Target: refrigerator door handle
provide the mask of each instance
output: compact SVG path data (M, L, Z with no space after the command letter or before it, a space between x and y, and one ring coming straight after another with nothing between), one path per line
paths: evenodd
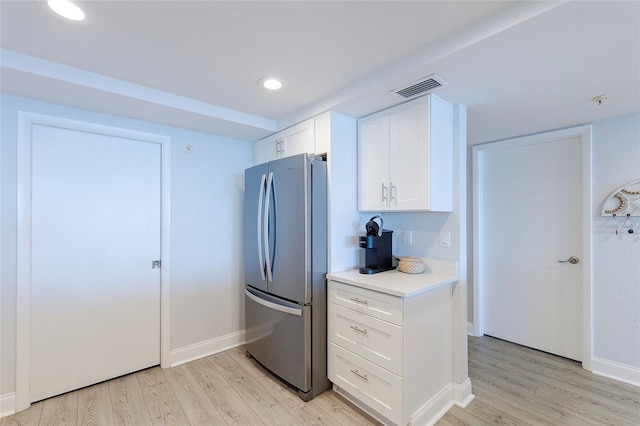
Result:
M265 262L263 257L262 244L262 221L261 221L263 214L263 201L265 192L266 174L263 174L261 180L259 191L258 209L257 216L257 242L259 267L260 269L262 280L266 280L265 271Z
M281 305L265 300L255 295L246 289L245 290L245 295L252 300L257 303L268 308L281 312L289 314L298 316L302 316L303 312L303 308L294 308Z
M269 282L273 282L273 275L272 266L271 255L269 251L269 235L270 209L271 197L273 181L273 172L269 172L266 185L265 210L263 228L264 243L266 267L267 273L267 278Z

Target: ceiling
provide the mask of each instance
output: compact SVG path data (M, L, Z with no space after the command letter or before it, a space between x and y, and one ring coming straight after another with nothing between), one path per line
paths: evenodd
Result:
M468 140L473 144L595 121L640 111L640 1L552 1L255 1L79 1L88 16L87 22L75 23L53 15L43 2L0 0L1 92L245 140L255 140L329 109L359 118L405 100L391 91L435 72L449 84L432 92L446 100L468 106ZM258 79L272 74L281 77L286 85L280 92L269 92L257 86ZM610 97L599 105L590 100L599 94Z

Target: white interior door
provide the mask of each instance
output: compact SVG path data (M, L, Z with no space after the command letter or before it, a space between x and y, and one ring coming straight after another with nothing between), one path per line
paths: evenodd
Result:
M32 189L31 384L31 402L158 364L160 360L160 269L152 269L152 261L160 258L161 182L161 146L155 143L34 124L32 132Z
M583 227L584 214L583 149L581 136L574 136L551 140L532 140L526 143L499 143L493 148L484 148L480 165L482 172L481 184L477 189L482 200L479 214L481 234L481 262L483 294L484 333L493 336L577 360L583 357L583 286L585 262ZM576 264L558 262L568 260L572 255L581 260Z

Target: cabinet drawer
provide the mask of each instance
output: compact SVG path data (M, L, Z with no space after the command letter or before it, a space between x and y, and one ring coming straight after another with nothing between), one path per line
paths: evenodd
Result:
M402 327L355 311L330 302L329 307L329 335L330 341L402 377L402 362L403 332Z
M399 325L403 325L402 310L403 306L401 298L334 281L329 281L329 294L330 302L343 306L373 317Z
M402 410L403 392L402 379L388 371L371 363L360 357L330 342L329 349L329 378L336 385L343 388L355 397L396 424L402 424Z

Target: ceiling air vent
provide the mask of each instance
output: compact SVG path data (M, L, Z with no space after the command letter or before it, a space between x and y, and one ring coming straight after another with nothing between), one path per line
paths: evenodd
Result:
M448 85L448 83L441 78L435 74L431 75L423 78L407 86L398 89L392 90L397 94L405 98L410 98L418 95L423 94L439 87Z

